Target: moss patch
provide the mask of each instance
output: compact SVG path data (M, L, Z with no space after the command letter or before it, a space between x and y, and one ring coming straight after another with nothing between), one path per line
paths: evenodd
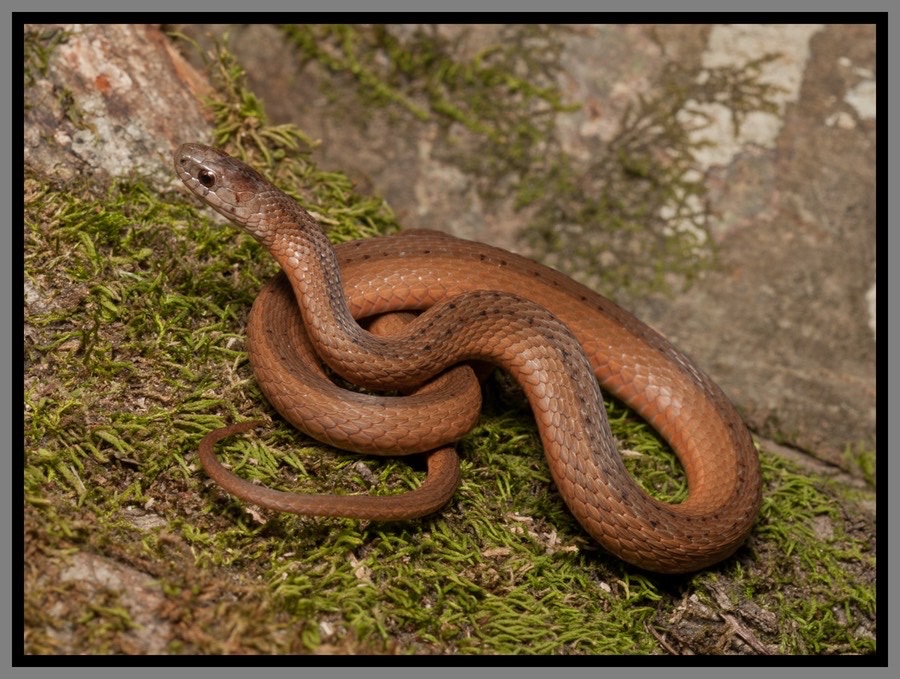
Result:
M436 123L440 140L435 153L467 174L486 201L515 196L516 207L528 210L531 219L521 236L545 262L602 291L615 290L618 296L681 288L715 262L715 249L708 230L710 216L704 180L694 156L706 143L696 140L696 133L710 124L701 106L712 102L730 108L736 134L750 112L778 110L774 98L778 88L761 80L762 68L779 55L768 55L741 65L689 70L673 60L656 77L649 92L624 112L616 137L592 150L589 164L575 159L562 146L557 126L560 114L575 111L579 106L566 102L558 84L565 78L559 61L569 29L564 26L509 25L499 29L495 41L478 49L470 47L466 30L445 32L434 26L402 30L396 27L339 25L287 25L281 29L305 60L314 60L331 72L341 91L355 87L362 111L379 107L397 118L397 128Z

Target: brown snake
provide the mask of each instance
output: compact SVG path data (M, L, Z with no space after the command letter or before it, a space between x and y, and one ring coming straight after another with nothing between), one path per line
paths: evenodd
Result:
M760 462L747 429L719 387L666 339L612 302L553 270L500 249L447 236L417 232L352 242L334 248L312 216L253 169L213 148L186 143L174 154L175 167L182 180L201 199L255 237L276 258L285 274L268 285L254 304L248 329L248 351L259 385L275 408L294 424L317 438L354 450L391 454L432 449L462 436L478 415L449 413L427 389L408 397L383 398L338 390L311 360L314 352L340 376L369 389L411 389L460 361L486 361L502 367L520 383L535 415L553 479L567 506L587 532L612 553L642 568L665 573L693 572L728 557L743 543L757 516L761 501ZM412 518L438 509L455 492L459 464L449 448L430 454L427 482L413 492L393 497L293 495L250 484L227 471L214 457L213 443L257 424L245 422L210 433L200 446L201 461L213 480L243 499L282 511L382 519ZM636 411L670 443L686 471L690 494L681 504L667 504L650 497L627 472L616 449L602 403L600 385ZM396 334L384 338L362 329L354 319L394 310L426 310ZM469 398L466 386L459 386L453 404Z

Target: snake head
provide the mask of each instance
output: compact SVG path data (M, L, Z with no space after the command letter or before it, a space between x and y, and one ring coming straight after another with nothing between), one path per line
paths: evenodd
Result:
M281 193L255 169L215 148L195 143L181 144L174 155L174 164L177 174L191 191L208 205L248 232L265 245L268 245L273 235L261 219L262 214L271 212L272 197Z

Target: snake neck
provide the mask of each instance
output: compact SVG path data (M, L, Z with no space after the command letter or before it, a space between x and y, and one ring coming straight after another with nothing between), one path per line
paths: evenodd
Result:
M306 330L321 359L340 375L364 387L376 388L384 386L381 381L373 382L362 379L348 366L368 359L364 358L398 354L396 343L373 335L362 328L353 318L345 293L339 265L330 241L308 213L298 208L290 213L289 226L281 228L269 242L259 239L274 256L287 275L299 305Z

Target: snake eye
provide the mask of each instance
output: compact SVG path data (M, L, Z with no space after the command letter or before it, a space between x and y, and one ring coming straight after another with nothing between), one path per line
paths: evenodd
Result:
M197 178L201 185L207 188L211 188L216 182L216 174L209 170L204 169L199 171Z

